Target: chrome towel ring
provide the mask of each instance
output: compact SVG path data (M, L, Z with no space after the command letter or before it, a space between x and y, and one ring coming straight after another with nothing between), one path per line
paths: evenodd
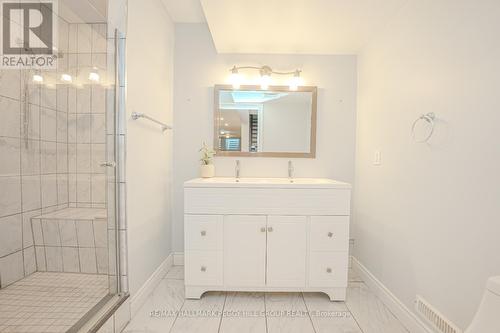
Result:
M418 143L424 143L428 141L434 133L435 123L434 121L436 117L434 113L430 112L431 113L424 114L422 115L413 122L412 129L411 128L412 136L413 140ZM430 126L430 129L428 133L423 139L417 140L415 136L415 129L417 124L422 120L426 121Z

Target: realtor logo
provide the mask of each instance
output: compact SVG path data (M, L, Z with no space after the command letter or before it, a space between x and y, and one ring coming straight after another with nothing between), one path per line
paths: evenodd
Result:
M57 39L56 11L57 7L55 1L37 1L1 0L1 30L1 42L2 50L1 67L6 68L56 68L56 57L53 50L57 50L55 43Z

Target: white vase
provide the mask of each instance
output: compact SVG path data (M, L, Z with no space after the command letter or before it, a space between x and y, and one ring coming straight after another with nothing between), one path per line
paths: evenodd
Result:
M215 176L215 167L213 164L209 164L207 165L201 165L200 168L201 177L204 178L210 178Z

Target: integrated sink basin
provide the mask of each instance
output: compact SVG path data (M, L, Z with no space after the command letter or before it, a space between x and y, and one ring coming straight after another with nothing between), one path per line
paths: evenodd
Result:
M211 178L198 178L185 182L185 187L234 187L267 188L327 188L348 189L352 188L350 184L330 179L320 178L294 178L291 180L288 178L241 178L237 179L233 177L215 177Z

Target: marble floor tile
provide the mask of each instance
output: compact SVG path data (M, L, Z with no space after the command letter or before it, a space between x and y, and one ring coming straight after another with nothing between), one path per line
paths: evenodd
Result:
M374 293L370 291L365 283L350 283L347 292L346 304L364 333L409 333L404 327Z
M330 301L327 295L322 293L303 293L304 299L316 332L321 333L325 332L332 333L360 333L362 332L353 316L348 309L344 302L334 302Z
M283 332L294 333L313 333L315 332L303 298L301 293L266 293L265 296L267 331L269 333L279 333Z
M171 280L163 279L136 314L131 321L123 331L126 333L138 332L159 333L169 332L176 319L178 312L182 307L184 303L184 280Z
M184 266L173 266L167 273L164 278L167 279L172 279L183 280L184 278Z
M204 294L200 300L186 300L170 332L183 333L217 333L221 324L222 316L226 295L224 292L209 292Z
M265 301L263 293L252 293L228 292L224 308L224 312L219 332L228 333L266 333Z
M168 273L125 329L125 333L153 333L174 332L178 333L205 332L230 332L243 333L247 332L278 333L392 333L408 333L402 325L383 304L368 288L354 271L350 271L350 280L346 302L331 302L325 293L267 293L213 292L205 293L200 300L184 300L183 266L174 266Z

